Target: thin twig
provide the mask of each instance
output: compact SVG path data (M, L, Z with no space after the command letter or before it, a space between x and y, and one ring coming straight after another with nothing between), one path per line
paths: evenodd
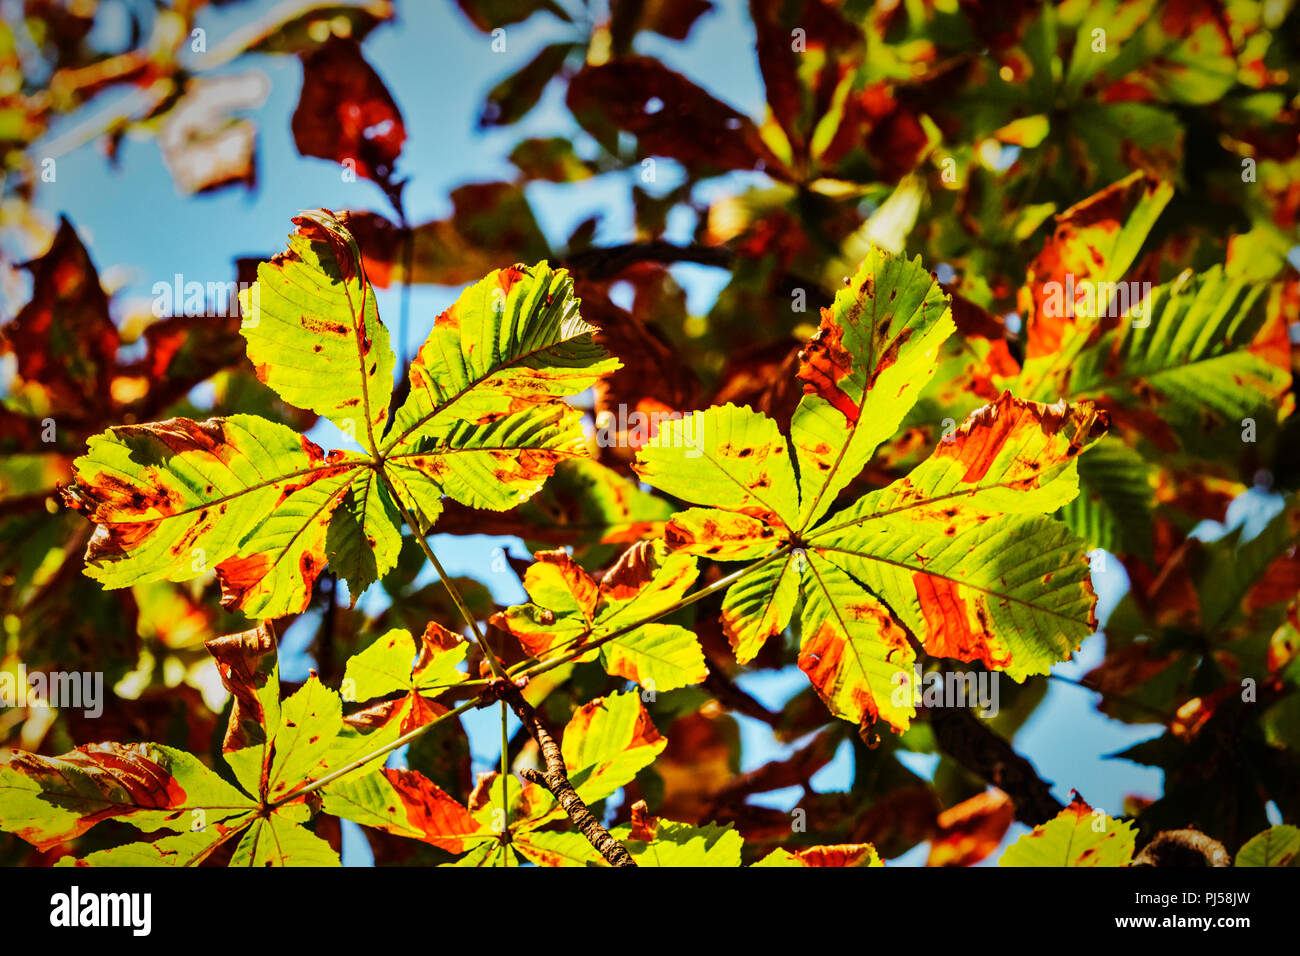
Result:
M379 473L388 486L392 497L401 515L411 529L417 543L434 568L456 607L472 631L476 642L479 646L495 677L504 678L506 674L505 670L491 651L477 622L454 583L441 564L418 525L381 466Z
M526 780L543 786L551 792L574 825L610 865L616 867L633 867L637 865L625 847L617 841L591 812L569 781L561 749L513 681L503 680L494 687L503 702L509 704L538 745L546 766L545 772L529 769L521 770L521 776Z
M503 820L502 842L508 844L510 840L509 819L509 792L508 788L509 772L507 717L508 712L504 699L500 705L501 733L501 793ZM502 854L508 868L510 855L509 852Z
M272 809L320 788L364 766L371 761L395 751L444 721L481 705L481 700L478 696L398 737L393 741L374 751L348 763L344 766L316 780L295 789L268 805Z

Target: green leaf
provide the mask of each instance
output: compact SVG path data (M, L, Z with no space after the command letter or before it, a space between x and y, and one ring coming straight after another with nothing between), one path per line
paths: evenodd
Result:
M597 651L605 670L660 692L702 682L707 676L707 666L699 642L691 631L676 625L636 622L653 620L679 602L696 578L695 559L683 554L666 554L661 543L641 542L629 548L598 583L564 551L538 552L523 581L533 603L515 606L493 616L492 623L516 636L527 653L538 658L595 643L619 631L629 630L602 643Z
M1279 511L1258 534L1244 541L1242 529L1238 528L1208 546L1210 556L1204 571L1199 577L1200 619L1201 627L1206 634L1219 635L1255 610L1250 597L1252 589L1264 582L1270 565L1287 555L1300 539L1300 497L1288 495ZM1287 594L1283 599L1295 596Z
M245 832L230 861L230 867L341 867L339 855L333 851L327 842L301 825L305 817L302 807L282 807L265 816L259 816Z
M279 726L274 729L272 738L273 752L264 795L269 800L281 799L300 783L320 774L313 774L343 727L340 694L323 685L314 674L294 694L282 703Z
M747 542L748 550L730 552L746 557L769 550L772 544L763 540L737 537L746 528L757 537L762 528L773 526L795 529L798 515L798 494L795 475L785 441L773 420L746 407L725 404L662 423L656 436L638 451L635 469L644 481L669 494L755 519L753 523L740 522L728 540ZM684 548L685 527L682 543L672 542L675 548Z
M707 665L697 637L692 631L677 625L651 623L642 626L626 635L603 645L599 651L601 663L607 672L632 680L651 692L666 691L704 682L707 676Z
M414 506L416 519L425 533L441 511L443 494L472 507L504 512L534 495L559 463L587 455L579 411L559 402L546 402L482 425L440 418L390 452L385 465L386 473L404 500Z
M1141 456L1119 441L1102 441L1078 462L1079 494L1061 510L1061 520L1092 548L1100 548L1118 555L1134 555L1150 563L1153 559L1151 536L1155 493L1152 480L1152 469Z
M588 804L603 799L632 780L640 770L650 765L667 744L667 740L658 732L636 693L616 693L586 703L571 718L564 731L561 746L569 778L579 796Z
M281 702L272 635L264 628L207 642L208 648L217 660L219 674L235 700L223 745L223 754L243 787L267 801L283 801L304 786L394 742L400 735L428 721L433 715L429 709L409 707L409 699L343 719L340 695L313 676L291 697ZM350 780L372 769L362 766L338 779Z
M418 772L406 770L380 769L355 779L328 784L324 789L323 811L393 834L427 842L453 853L460 853L485 840L496 841L496 834L483 834L478 822L465 807Z
M1059 523L1042 517L1070 501L1078 493L1077 457L1104 430L1105 420L1090 403L1045 405L1018 401L1006 392L997 402L978 410L912 473L795 537L778 514L758 516L712 509L689 509L673 517L664 533L668 547L725 561L773 555L733 584L724 599L722 622L739 661L751 660L766 640L790 624L798 594L802 602L800 663L833 714L866 726L883 716L896 730L904 730L914 712L907 694L895 694L911 671L914 656L901 623L935 656L981 661L1020 680L1066 658L1097 625L1084 544ZM642 468L642 461L660 462L674 438L662 430L638 459L638 469L652 484L665 481L687 500L708 501L698 483L684 483L672 468ZM767 471L741 472L738 480L768 481ZM745 503L748 489L741 483L728 504ZM823 487L819 472L813 487Z
M928 654L966 661L977 660L1020 681L1028 675L1046 673L1052 664L1065 660L1096 627L1095 604L1084 543L1061 524L1042 516L999 516L946 535L946 527L936 522L909 526L901 520L870 522L814 544L814 551L836 561L883 599L922 640Z
M142 830L188 831L197 819L204 819L209 825L256 810L256 802L225 782L191 755L159 744L91 744L54 758L17 751L0 770L0 828L19 836L43 851L81 835L99 822L110 819L124 820Z
M1267 419L1290 380L1289 367L1279 364L1270 351L1257 345L1255 339L1266 319L1267 285L1230 277L1217 265L1201 275L1183 277L1153 289L1140 314L1130 314L1121 324L1067 362L1054 355L1027 363L1019 386L1043 394L1104 399L1117 415L1128 415L1142 424L1142 434L1165 452L1180 446L1213 456L1222 455L1222 448L1203 437L1221 427L1239 427L1243 418Z
M430 622L420 639L418 651L415 638L406 629L393 629L381 636L365 649L348 660L344 677L345 697L358 701L366 701L400 691L420 693L439 690L467 679L467 674L458 669L469 649L469 642L434 622Z
M601 855L582 834L574 832L530 831L512 837L511 846L525 858L536 865L549 867L598 866L607 865Z
M742 575L725 596L721 621L739 661L749 661L769 638L785 629L802 602L800 664L833 714L866 726L881 717L902 731L914 712L906 693L897 695L915 659L904 626L935 656L983 662L1020 680L1066 658L1097 625L1084 543L1045 516L1071 501L1078 492L1077 455L1103 434L1108 418L1089 403L1045 405L1017 400L1008 393L977 411L908 476L823 519L832 502L902 420L936 366L938 349L953 327L947 298L920 265L874 249L851 284L823 314L819 334L800 357L806 393L792 422L790 443L799 475L774 421L751 410L722 405L666 425L639 451L635 469L650 484L702 507L677 513L664 530L668 548L721 560L765 560Z
M592 342L596 328L581 320L569 276L542 263L532 267L517 266L497 271L470 287L440 316L410 370L411 393L397 415L383 449L386 471L404 501L411 505L421 534L427 531L440 512L443 493L472 507L506 511L533 495L560 462L587 454L579 413L560 402L564 396L578 393L621 364Z
M1021 837L1005 850L999 861L999 866L1030 867L1127 867L1132 861L1137 831L1132 823L1123 823L1093 809L1076 794L1074 800L1058 816Z
M847 484L861 471L881 442L892 437L937 368L940 346L955 329L949 301L935 278L916 260L893 256L873 246L850 283L837 294L831 310L823 313L821 326L800 356L799 376L807 392L794 414L790 438L798 459L802 501L797 528L807 528L824 515Z
M156 580L187 581L216 566L223 585L223 603L253 616L274 617L303 610L325 561L325 540L330 517L365 460L346 451L326 454L318 446L284 426L252 416L238 415L200 423L180 418L157 423L113 428L89 440L87 454L73 462L75 484L64 491L65 501L99 525L87 549L87 574L111 589Z
M355 476L346 494L330 519L326 537L326 554L330 567L346 579L352 607L371 584L380 579L396 565L401 549L401 516L386 484L375 470L368 469Z
M355 242L345 224L323 208L295 217L296 231L289 236L289 250L258 266L258 281L240 296L244 319L240 329L248 344L248 355L261 379L290 404L318 412L368 449L373 449L385 423L391 398L395 359Z
M512 848L495 841L485 841L454 862L441 864L448 867L493 867L518 865Z
M798 599L801 578L804 568L794 554L787 554L750 570L727 590L721 610L721 617L724 633L728 636L738 663L745 664L752 660L771 636L783 631L790 621Z
M531 267L517 266L493 272L467 289L439 318L411 367L411 394L396 416L391 436L384 442L385 457L400 454L426 434L444 433L453 419L482 424L527 407L580 392L620 365L591 340L596 328L580 319L571 280L565 271L554 271L544 262Z
M1235 859L1235 867L1300 867L1300 828L1288 825L1278 825L1270 828L1250 839L1238 852Z
M912 673L915 656L904 631L892 618L889 609L878 597L827 558L827 551L810 552L803 560L806 565L802 586L801 640L798 664L833 714L867 728L882 716L895 729L905 729L915 713L910 694L897 694L901 676Z
M93 852L80 859L69 856L62 857L55 866L119 867L186 867L200 865L220 845L254 821L255 817L251 810L247 815L209 824L198 830L191 829L173 836L167 836L152 842L138 842Z
M792 852L778 847L753 865L760 867L884 867L884 862L871 844L841 844L809 847Z
M1113 284L1123 280L1155 223L1173 194L1173 183L1155 180L1140 169L1056 215L1056 229L1028 268L1019 301L1025 312L1026 354L1030 360L1058 352L1072 335L1088 336L1102 322ZM1063 352L1053 360L1067 365L1067 353Z
M732 826L713 823L698 826L653 818L647 823L620 826L610 832L623 843L639 867L740 867L743 837Z

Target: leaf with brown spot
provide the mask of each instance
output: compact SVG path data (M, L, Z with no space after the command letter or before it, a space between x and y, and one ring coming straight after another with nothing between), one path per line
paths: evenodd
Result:
M686 501L713 506L678 512L664 531L668 547L719 560L755 561L728 590L722 608L722 625L740 662L750 661L767 640L788 627L802 598L800 665L833 713L865 727L881 717L901 731L914 713L906 684L914 657L909 632L933 655L980 661L1020 679L1065 658L1095 626L1094 599L1082 542L1041 514L1053 512L1077 495L1077 456L1103 435L1108 418L1090 403L1044 405L1016 400L1008 393L978 411L911 474L825 518L836 497L901 420L935 365L937 350L952 327L946 298L920 265L875 250L823 319L822 339L803 355L807 393L793 419L789 447L770 418L728 404L667 424L639 454L636 469L645 481Z
M1058 351L1068 336L1092 334L1096 330L1114 325L1105 321L1111 310L1100 308L1097 293L1124 279L1154 224L1173 194L1173 184L1152 178L1140 170L1056 215L1056 229L1027 270L1025 284L1020 291L1020 305L1025 317L1027 358L1032 359ZM1110 291L1102 291L1106 304L1110 302ZM1072 289L1075 300L1066 298Z
M327 786L322 807L325 812L394 834L426 842L453 853L460 853L487 840L496 840L496 834L485 834L467 808L421 774L413 770L382 769L347 783Z
M256 810L256 802L232 787L190 754L156 744L128 744L104 743L84 746L55 758L16 751L0 769L0 829L16 834L43 851L75 838L103 820L123 820L145 831L169 830L177 833L190 830L197 810L213 823L249 815Z
M431 621L417 641L406 629L395 628L382 635L366 648L348 659L344 677L345 686L356 701L367 701L397 692L433 693L467 679L467 674L457 668L465 659L470 646L466 639Z
M74 483L63 491L64 500L98 526L87 549L87 574L110 588L157 580L185 581L220 565L224 569L229 604L253 616L270 617L300 611L309 600L312 583L325 565L325 531L332 512L365 459L346 452L328 455L287 428L253 416L239 415L200 423L186 419L114 428L89 440L87 454L74 462Z
M793 852L782 849L775 850L753 865L765 867L884 867L884 862L871 844L840 844L807 847Z
M890 255L874 245L847 286L838 293L831 309L823 310L820 329L800 355L799 377L806 392L791 420L791 440L799 465L801 502L798 529L812 527L832 506L838 493L859 474L882 441L892 437L937 368L940 347L955 329L948 297L919 260Z
M632 628L593 651L607 671L660 692L702 682L708 674L703 653L694 634L681 626L649 622L682 597L696 578L695 560L684 554L668 554L661 544L641 542L628 549L599 583L563 551L538 553L523 580L532 602L515 606L493 616L492 623L514 635L529 654L537 658L582 647L633 624Z
M1252 418L1264 429L1292 383L1288 348L1277 320L1268 314L1269 283L1239 278L1218 265L1198 274L1187 273L1150 291L1139 314L1132 314L1094 341L1081 337L1072 340L1079 347L1028 361L1014 389L1021 395L1091 400L1108 411L1139 449L1148 442L1163 454L1179 449L1201 458L1220 459L1239 442L1243 419Z
M1090 806L1076 793L1071 803L1058 816L1021 837L1005 850L999 861L999 866L1059 867L1122 867L1131 864L1135 847L1136 831L1133 824L1121 822Z
M395 359L386 329L380 319L373 289L364 270L361 252L346 219L321 208L295 217L287 251L258 266L256 283L241 294L242 332L259 378L289 403L325 416L366 449L376 448L388 415Z

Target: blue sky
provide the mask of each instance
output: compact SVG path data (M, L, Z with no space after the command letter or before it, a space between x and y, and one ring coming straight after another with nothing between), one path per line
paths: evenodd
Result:
M195 199L179 196L151 138L127 139L114 169L93 144L58 156L57 180L38 189L38 207L51 214L66 213L81 231L100 270L119 290L119 306L132 297L148 302L153 283L182 273L187 280L224 282L233 277L233 258L278 252L298 210L319 207L387 210L381 192L365 180L348 184L333 163L298 157L288 128L300 85L300 67L293 57L245 57L225 71L264 70L272 81L270 97L253 115L259 127L257 191L235 189ZM508 30L506 52L492 53L489 39L473 28L450 2L399 3L402 22L378 29L365 44L365 54L388 84L403 112L409 136L397 171L411 179L405 198L413 222L446 215L449 190L463 183L513 177L505 157L515 142L527 135L574 135L554 87L522 125L480 133L475 122L486 92L498 81L527 62L543 43L565 38L570 27L544 15ZM1126 794L1158 795L1161 773L1104 756L1154 735L1159 728L1125 726L1100 716L1089 691L1053 680L1046 700L1014 740L1064 802L1077 787L1092 804L1118 815ZM740 110L761 118L764 95L753 52L753 35L739 2L727 0L699 22L688 44L643 35L641 51L661 57ZM597 242L615 243L632 239L631 172L570 185L534 184L528 192L543 230L557 246L579 222L598 212L602 217ZM434 544L450 572L479 575L503 603L524 597L513 576L487 572L495 548L524 549L511 539L437 537ZM458 290L426 287L413 289L409 346L417 346ZM675 269L694 313L703 313L727 278L721 271L683 265ZM795 670L746 677L741 683L774 709L805 686L802 675ZM477 769L489 769L497 758L499 729L495 712L481 712L468 721ZM743 718L745 771L793 749L773 746L765 727ZM210 48L248 16L248 6L204 12ZM1103 617L1128 587L1118 563L1095 575ZM813 780L816 789L843 789L851 780L851 761L848 746ZM1076 680L1101 660L1103 641L1096 635L1058 673ZM399 306L392 291L380 295L380 312L394 329ZM688 213L673 220L670 238L683 239L694 225ZM710 193L739 189L747 178L733 177L709 183ZM312 437L337 447L347 442L325 424ZM661 162L660 190L679 182L670 163ZM770 794L765 802L789 807L798 792ZM348 838L348 862L365 862L354 835ZM935 758L908 758L917 772L931 773ZM305 672L308 661L288 655L284 666ZM905 862L924 862L925 849L905 856ZM590 145L579 138L578 149L585 156Z

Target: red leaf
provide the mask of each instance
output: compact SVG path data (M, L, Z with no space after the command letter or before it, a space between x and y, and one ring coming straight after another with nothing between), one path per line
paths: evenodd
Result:
M391 182L395 163L406 137L404 124L397 106L381 79L364 59L356 42L334 38L303 57L304 76L299 102L292 119L292 132L300 154L328 159L352 167L357 174L383 184Z

